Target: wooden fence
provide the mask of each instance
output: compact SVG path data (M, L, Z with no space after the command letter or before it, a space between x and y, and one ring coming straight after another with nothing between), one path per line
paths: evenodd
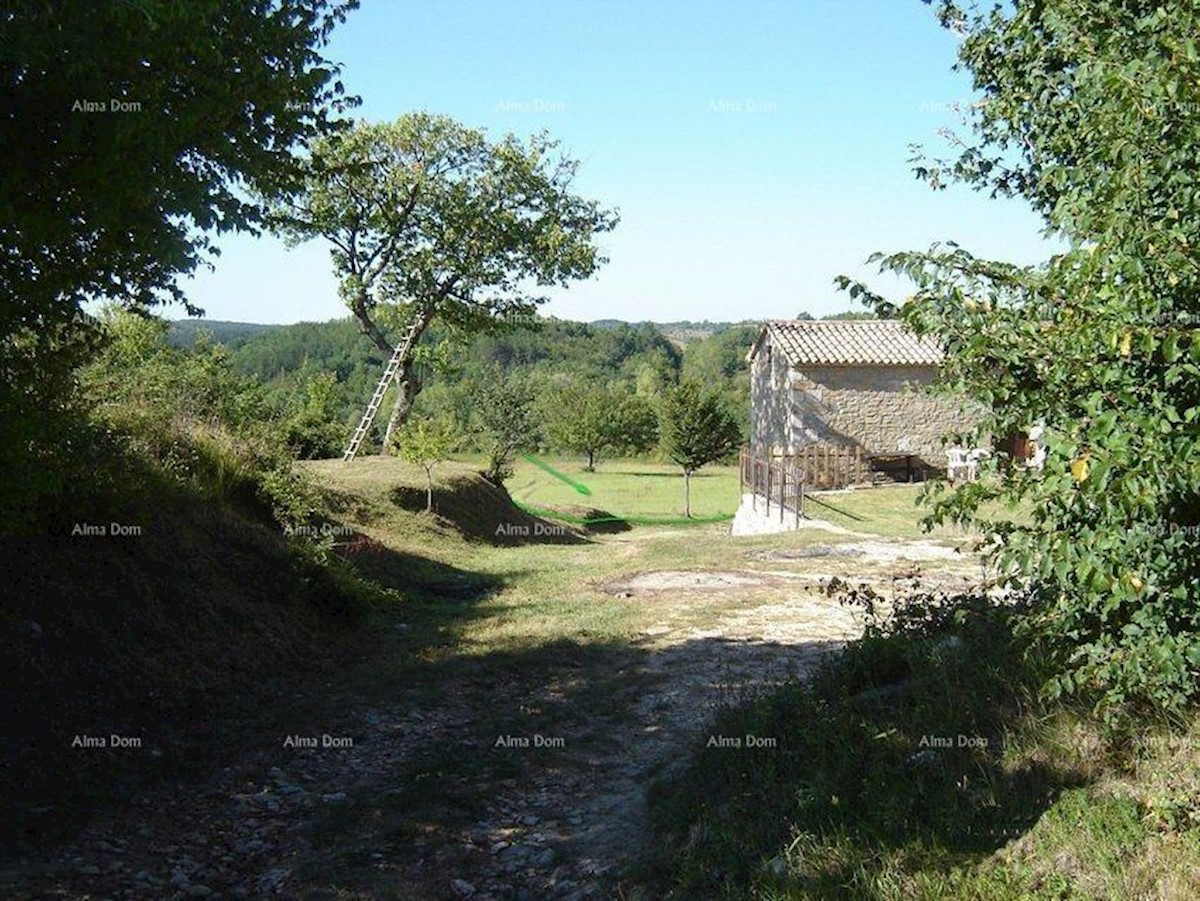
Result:
M798 466L784 458L769 459L757 456L747 449L742 449L740 457L740 494L751 493L753 506L757 510L760 503L764 504L767 517L777 515L781 523L790 517L797 526L803 515L805 486Z
M845 447L826 444L814 444L803 447L795 454L779 458L795 465L799 470L799 477L809 490L824 490L845 488L850 485L867 483L871 479L869 462L858 445Z

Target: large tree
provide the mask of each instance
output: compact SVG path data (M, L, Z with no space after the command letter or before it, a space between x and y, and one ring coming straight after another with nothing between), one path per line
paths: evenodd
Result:
M1176 711L1200 690L1200 341L1195 338L1200 308L1200 8L1191 3L1162 4L1124 0L1020 0L980 15L948 2L939 5L942 23L960 33L960 66L972 74L980 98L947 159L919 159L918 173L938 187L955 180L1028 202L1066 247L1040 268L977 258L957 244L878 258L882 268L911 277L917 290L899 312L913 329L939 338L947 350L946 387L970 394L990 408L976 437L1027 431L1043 423L1044 467L1031 471L1004 453L995 458L993 477L938 496L934 518L976 522L996 536L1002 572L1028 592L1034 605L1025 625L1055 669L1049 690L1083 693L1112 713L1133 700ZM1017 525L985 514L1005 507L990 500L1019 501L1029 508L1028 521ZM853 294L887 307L869 288L843 280Z
M329 243L343 298L362 330L382 353L391 356L396 335L389 336L388 324L415 329L417 339L435 318L463 334L514 324L530 316L544 299L529 291L588 277L604 262L594 238L616 226L616 215L571 192L578 164L558 153L558 143L539 133L525 142L509 135L493 143L481 132L442 116L414 112L391 123L367 124L317 142L309 159L304 193L278 209L279 228L292 243L323 236ZM398 389L385 436L385 448L421 389L415 349L401 359L394 379Z
M248 190L269 194L288 188L297 173L293 150L334 127L342 89L333 66L317 52L356 0L115 0L99 3L88 0L10 0L0 12L0 76L5 96L0 119L0 334L70 321L83 299L110 298L125 305L145 307L167 298L184 299L175 281L202 262L212 232L251 227L261 219L262 208L249 200Z
M176 282L206 260L213 233L256 227L264 210L250 196L286 190L297 178L295 150L336 127L343 92L335 68L318 52L355 0L8 0L0 9L0 357L0 469L7 474L0 489L0 519L11 506L38 508L38 489L51 496L70 490L60 471L64 460L83 455L88 439L75 434L86 411L74 409L76 369L98 349L82 303L103 298L141 311L165 300L185 300Z

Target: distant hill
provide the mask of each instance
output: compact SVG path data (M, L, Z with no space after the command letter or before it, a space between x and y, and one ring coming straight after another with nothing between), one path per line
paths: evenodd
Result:
M255 336L286 327L281 325L201 319L187 319L171 321L168 333L168 342L177 347L191 346L200 334L206 332L212 335L213 341L231 348L237 348Z
M662 323L653 323L654 327L669 340L681 347L745 326L757 326L762 320L745 320L737 322L713 322L706 320L698 322L688 321L678 321Z
M251 339L264 333L287 328L320 327L327 323L300 323L287 325L252 323L202 319L189 319L171 321L168 339L173 346L190 346L202 331L211 334L214 341L234 349L241 346ZM682 345L746 325L756 325L762 320L722 321L678 321L658 323L647 320L632 322L616 319L600 319L583 324L600 331L628 328L639 329L649 326L677 345ZM565 323L572 320L554 320Z

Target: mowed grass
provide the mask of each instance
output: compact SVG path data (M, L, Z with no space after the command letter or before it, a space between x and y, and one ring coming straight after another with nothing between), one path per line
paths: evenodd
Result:
M570 458L546 457L538 459L588 490L587 494L526 459L519 459L507 486L514 499L523 504L540 508L573 509L584 508L602 510L615 516L639 519L681 519L684 514L684 480L680 468L672 464L631 460L601 460L593 472L587 472L582 461ZM712 465L695 472L691 478L691 514L698 519L734 515L739 501L737 467Z

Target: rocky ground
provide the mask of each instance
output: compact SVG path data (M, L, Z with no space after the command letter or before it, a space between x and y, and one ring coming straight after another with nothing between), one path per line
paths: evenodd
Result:
M971 582L974 564L933 543L866 540L762 556L747 571L663 571L636 573L598 587L609 594L654 603L656 620L627 651L550 665L532 678L480 666L457 671L435 694L412 692L381 699L330 683L338 714L316 738L319 746L280 749L286 738L246 744L246 753L199 784L166 786L98 817L65 848L15 861L0 876L0 895L13 898L253 898L270 896L320 898L610 898L651 843L645 808L646 786L681 762L702 741L713 710L803 673L862 628L853 611L827 596L825 584L851 565L882 591L917 576L949 586ZM546 730L508 734L496 710L531 711ZM325 734L350 746L326 747ZM599 696L580 687L602 683Z

